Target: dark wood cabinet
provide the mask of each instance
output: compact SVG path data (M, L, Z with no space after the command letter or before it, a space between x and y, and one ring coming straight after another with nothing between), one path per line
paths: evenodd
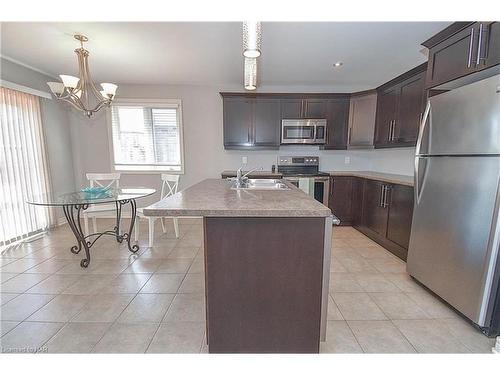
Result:
M425 72L421 72L401 85L399 94L398 113L393 132L394 132L393 141L399 144L404 143L416 143L420 123L425 107Z
M340 219L340 225L352 225L352 203L353 181L354 177L345 176L330 177L329 203L329 207L335 216Z
M304 118L304 104L302 99L281 99L281 119L299 119Z
M241 96L223 98L223 121L224 143L225 149L275 149L279 148L280 140L280 100L269 98L250 98Z
M489 23L485 23L485 28L486 34L484 40L484 52L481 57L484 57L484 67L486 68L500 64L500 22L491 22Z
M496 22L458 22L453 24L428 40L422 43L425 47L429 48L429 68L427 72L426 83L427 88L435 87L468 75L488 68L500 64L500 25Z
M298 99L281 99L281 119L322 119L326 117L327 105L327 100L320 98L302 98Z
M324 119L327 115L327 101L323 99L306 99L304 104L305 106L305 118L318 119Z
M476 25L471 25L453 35L449 38L434 46L429 49L429 68L427 73L426 86L433 87L438 85L468 74L475 70L475 63L473 55L473 45L475 41L475 33L477 36L477 29Z
M385 185L381 181L367 180L364 185L363 202L363 224L369 229L379 236L385 236L387 228L387 207L383 207L383 190Z
M363 199L363 195L365 179L354 177L352 179L352 202L351 206L352 214L352 226L361 225L362 221Z
M390 145L392 142L392 133L393 125L397 117L397 111L399 91L400 91L399 87L391 87L391 88L381 92L378 95L375 132L375 139L374 141L375 147L381 147Z
M224 142L225 148L240 147L249 147L251 144L252 114L253 103L252 99L241 97L235 98L224 98L223 104L224 116L223 122Z
M341 98L328 100L325 104L326 106L327 132L327 139L326 144L321 149L346 149L348 140L349 112L349 108L350 104L349 97Z
M411 228L413 207L414 198L413 194L413 190L411 187L399 185L391 185L389 189L388 198L389 201L388 206L389 210L388 214L387 233L387 239L398 245L404 249L408 249ZM397 255L401 257L406 257L406 253Z
M254 107L253 114L254 112L253 127L254 134L253 141L253 145L265 147L266 146L275 147L279 146L280 140L280 101L276 99L260 98L256 98L254 101Z
M380 181L365 179L360 179L352 181L352 198L351 209L352 225L364 234L400 258L406 260L410 235L413 210L413 188L408 186L385 183Z
M414 146L418 135L419 124L425 103L425 76L426 64L422 64L378 88L378 95L375 132L375 148Z

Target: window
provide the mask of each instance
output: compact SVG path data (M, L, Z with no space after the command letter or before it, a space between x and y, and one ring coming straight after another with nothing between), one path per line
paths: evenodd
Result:
M166 171L183 173L183 155L181 109L181 101L149 102L141 102L135 101L114 103L111 108L111 140L112 158L115 170L120 171L143 172Z
M54 221L52 210L27 204L26 202L38 196L50 194L50 184L41 118L39 97L6 88L0 86L0 247L8 245L31 236L47 229Z

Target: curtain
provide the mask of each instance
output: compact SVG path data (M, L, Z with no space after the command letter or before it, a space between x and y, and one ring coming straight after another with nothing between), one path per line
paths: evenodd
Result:
M7 245L46 230L54 221L53 211L46 208L27 204L27 201L36 197L50 194L50 184L40 109L40 99L36 96L0 87L0 246Z

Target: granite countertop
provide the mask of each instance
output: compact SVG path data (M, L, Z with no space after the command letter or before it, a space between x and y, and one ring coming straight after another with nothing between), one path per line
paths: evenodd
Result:
M267 190L231 190L229 181L222 179L207 179L143 209L144 216L171 216L240 217L327 217L332 215L330 209L323 205L294 186L289 181L283 181L289 186L290 190L277 191Z
M252 178L276 178L278 179L283 177L283 174L278 172L266 171L254 171L250 173L247 177ZM232 177L236 177L237 172L234 170L226 170L221 173L222 178ZM244 171L242 173L243 175L248 172Z
M414 177L412 176L395 174L379 172L369 171L331 171L326 173L328 173L332 176L351 176L358 177L380 181L388 183L391 183L414 187Z

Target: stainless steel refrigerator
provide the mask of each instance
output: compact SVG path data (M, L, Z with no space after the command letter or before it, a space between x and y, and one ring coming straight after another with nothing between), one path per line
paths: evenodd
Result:
M408 273L435 293L487 332L496 310L498 288L499 266L498 256L500 237L499 205L500 199L500 74L429 98L421 125L415 159L415 201L407 264Z

